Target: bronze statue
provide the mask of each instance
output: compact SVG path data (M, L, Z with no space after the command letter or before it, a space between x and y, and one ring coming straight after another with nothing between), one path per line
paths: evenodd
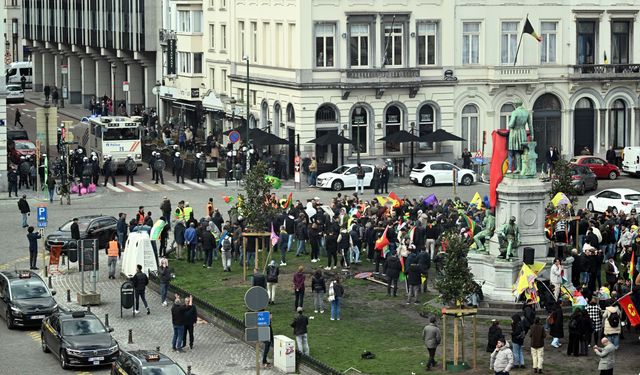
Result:
M491 212L487 210L484 217L482 224L483 230L474 236L474 242L476 245L478 253L487 251L484 245L485 240L492 237L494 233L495 229L495 218Z
M506 173L523 174L522 155L528 142L527 137L527 126L528 124L531 141L534 138L532 125L529 122L529 113L523 106L522 99L517 99L513 102L516 108L511 114L510 120L508 125L509 129L508 146L508 155L509 165ZM531 172L531 167L529 165L525 165L527 168L527 172ZM535 160L533 169L535 170ZM529 164L532 161L528 160ZM531 150L527 148L530 153Z
M501 254L498 256L506 260L510 260L511 255L513 250L517 250L517 248L520 244L520 238L519 229L515 222L516 218L512 215L508 223L503 224L499 230L497 235L499 243Z

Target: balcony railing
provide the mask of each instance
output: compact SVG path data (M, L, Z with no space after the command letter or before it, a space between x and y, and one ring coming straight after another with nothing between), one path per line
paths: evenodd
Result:
M406 68L401 68L399 69L351 69L346 71L346 79L363 79L367 80L376 79L395 79L420 78L420 69Z
M640 77L640 64L602 64L598 65L574 65L572 78L624 78L629 77L634 79Z
M496 66L488 72L491 79L498 81L522 81L524 80L529 81L538 79L538 71L537 67L525 66Z

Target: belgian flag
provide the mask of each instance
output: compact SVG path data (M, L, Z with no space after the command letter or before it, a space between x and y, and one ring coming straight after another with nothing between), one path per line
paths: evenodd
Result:
M523 33L525 33L529 34L535 38L538 42L541 42L542 41L542 37L536 33L528 18L528 16L525 21L524 30L523 28Z

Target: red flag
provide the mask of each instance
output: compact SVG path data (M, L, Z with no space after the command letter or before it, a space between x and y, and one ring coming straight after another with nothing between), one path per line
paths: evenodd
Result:
M402 199L399 198L394 192L390 192L387 198L393 202L393 207L396 208L402 205L403 203Z
M631 297L631 293L624 296L618 300L619 304L624 311L628 319L630 324L634 327L640 324L640 316L636 307Z
M388 225L380 238L376 240L375 247L376 250L383 251L384 247L388 246L390 242L389 241L387 237Z
M631 260L629 268L629 277L632 284L634 283L634 275L635 269L634 271L635 263L635 251L632 252Z
M492 209L495 210L497 199L497 187L504 177L503 168L503 164L508 155L507 142L508 131L492 131L493 151L490 166L490 204Z
M292 201L292 192L290 192L290 193L287 200L286 201L283 208L286 209L288 209Z

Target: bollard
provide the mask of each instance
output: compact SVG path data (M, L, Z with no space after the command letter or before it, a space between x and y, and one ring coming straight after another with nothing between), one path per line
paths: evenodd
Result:
M133 344L133 342L132 329L129 329L128 332L128 344Z
M62 266L66 265L65 258L65 256L63 255L61 255L61 264Z
M188 365L187 368L187 375L191 375L192 374L191 369L191 365Z
M71 300L70 289L67 289L66 292L67 298L67 302L71 302Z
M108 328L109 324L109 314L105 314L105 326L107 326Z
M50 276L48 276L48 286L50 289L53 288L52 283L52 277Z

